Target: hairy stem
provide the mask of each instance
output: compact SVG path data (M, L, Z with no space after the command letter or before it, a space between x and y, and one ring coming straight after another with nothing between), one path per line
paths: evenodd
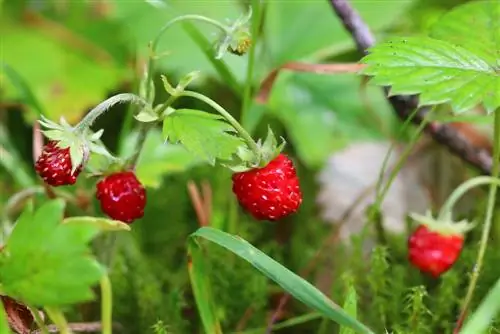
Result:
M240 135L247 143L251 150L258 156L260 155L260 150L256 143L250 135L238 122L234 117L221 106L217 103L211 99L199 93L191 91L183 91L176 96L182 96L195 98L209 105L214 109L230 123L237 131Z
M225 33L228 34L230 33L230 28L213 19L204 16L191 14L180 16L175 18L166 23L160 30L155 38L152 42L150 46L151 49L146 72L146 98L150 98L151 91L153 79L154 63L156 56L155 54L159 43L163 35L170 27L176 23L184 21L198 21L207 23L218 28ZM154 101L148 101L151 103Z
M102 330L102 334L112 334L112 288L111 283L107 274L102 277L100 282L101 292L101 312Z
M451 216L453 208L463 195L464 195L471 189L478 186L489 184L496 187L500 186L500 179L489 176L480 176L468 180L455 189L443 205L438 216L438 220L442 220L451 219Z
M101 103L95 107L76 125L75 130L76 133L82 133L91 126L96 119L103 114L113 106L119 103L130 102L138 105L144 108L150 107L150 104L145 100L138 96L134 94L128 93L122 93L111 97Z
M485 219L478 253L475 265L472 272L471 278L458 322L458 327L461 326L474 295L475 290L483 263L484 256L486 251L492 223L498 185L497 183L491 183L488 199ZM500 109L497 109L494 113L494 139L493 158L492 177L496 179L498 178L500 169Z

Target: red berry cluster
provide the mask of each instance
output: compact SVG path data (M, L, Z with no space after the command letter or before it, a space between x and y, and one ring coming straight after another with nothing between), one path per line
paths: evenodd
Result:
M112 219L119 220L129 224L143 216L146 203L146 191L133 172L128 171L111 174L107 176L97 183L97 187L96 196L100 203L102 211ZM69 148L59 148L56 141L51 141L44 146L42 153L35 164L35 170L47 184L55 187L74 184L82 169L81 164L72 174L72 167Z
M256 168L243 172L235 173L232 178L233 182L233 191L242 207L250 213L255 219L275 221L285 217L297 211L302 201L302 195L296 171L291 160L285 154L280 154L263 168ZM132 171L122 171L107 176L97 183L96 197L100 202L102 211L113 219L122 221L129 224L143 216L146 203L146 192L143 186ZM41 155L35 165L35 169L45 182L53 187L74 184L82 169L81 164L72 174L72 167L69 148L60 148L54 140L46 144Z

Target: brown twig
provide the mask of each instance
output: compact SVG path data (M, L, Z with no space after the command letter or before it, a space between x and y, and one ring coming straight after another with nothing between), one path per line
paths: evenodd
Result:
M463 160L477 168L484 174L490 174L492 165L492 158L491 154L482 148L475 147L470 143L464 135L458 132L452 127L446 124L440 124L436 122L431 122L425 127L425 131L437 142L445 146L452 152ZM375 39L369 28L354 8L349 3L347 0L329 0L336 14L341 21L347 31L351 34L358 49L361 53L366 54L368 48L372 47L375 43ZM421 124L428 112L428 108L419 108L417 96L389 96L388 99L397 115L404 120L417 108L419 109L416 116L412 118L412 122L416 124ZM385 88L386 93L389 93L387 88Z
M88 333L97 333L101 331L102 330L102 326L100 322L86 322L84 323L71 323L68 325L71 331L77 332ZM47 328L50 333L58 333L58 328L54 325L48 325ZM120 325L114 322L113 327L113 328L117 330L121 329ZM40 330L36 330L31 333L35 334L40 334L43 332Z
M258 103L266 103L269 97L270 93L279 73L283 70L290 70L296 72L303 72L319 74L330 74L351 73L355 73L362 69L365 65L364 64L352 63L324 64L313 64L298 62L289 62L271 71L263 81L260 86L260 89L255 98Z

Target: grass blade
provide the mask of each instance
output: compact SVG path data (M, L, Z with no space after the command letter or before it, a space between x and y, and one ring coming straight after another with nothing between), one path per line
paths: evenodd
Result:
M191 285L199 315L202 321L204 332L208 334L222 334L221 327L216 315L214 300L212 295L209 277L205 263L203 251L196 239L197 238L190 237L188 241L188 268Z
M463 328L460 332L460 334L468 334L485 333L488 329L490 324L493 320L500 309L500 278L495 284L478 308L469 319Z
M226 233L219 230L207 227L202 227L191 235L189 243L191 254L190 272L196 271L197 275L203 275L206 271L198 269L204 266L200 245L194 241L198 238L205 239L225 248L248 262L266 276L278 284L294 297L308 306L330 319L343 326L351 328L359 333L368 334L374 334L371 330L355 319L328 298L311 284L286 268L241 238ZM203 285L208 285L206 277L201 278L191 274L192 280L192 284L197 291L195 291L195 297L198 303L202 303L208 301L214 301L206 296L201 300L203 294L207 293L208 289L200 290ZM199 280L199 282L193 282L193 277ZM209 321L214 322L214 317Z
M8 77L12 84L18 91L24 103L33 108L33 109L37 114L38 116L45 115L44 110L42 106L32 91L24 78L16 71L12 67L5 63L3 63L2 66L3 71L7 77Z

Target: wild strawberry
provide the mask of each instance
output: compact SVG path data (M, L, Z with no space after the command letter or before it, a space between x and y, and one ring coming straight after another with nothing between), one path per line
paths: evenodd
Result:
M462 232L449 230L444 233L438 229L435 229L422 223L412 234L408 240L409 261L416 267L425 272L435 277L438 277L452 267L460 255L464 241L464 236Z
M44 147L42 152L35 164L35 170L47 184L55 187L57 186L70 185L75 184L76 180L82 169L81 163L72 174L72 164L70 156L69 147L65 148L61 148L57 146L58 142L56 141L49 141Z
M119 220L129 224L143 216L146 203L146 190L136 177L134 173L130 171L125 171L109 175L97 183L96 197L99 200L102 211L112 219Z
M295 212L299 207L302 201L302 195L296 171L291 160L285 154L279 154L275 159L270 162L263 168L256 168L246 171L233 174L232 178L233 182L233 191L242 207L248 211L252 216L258 220L268 220L275 221Z

